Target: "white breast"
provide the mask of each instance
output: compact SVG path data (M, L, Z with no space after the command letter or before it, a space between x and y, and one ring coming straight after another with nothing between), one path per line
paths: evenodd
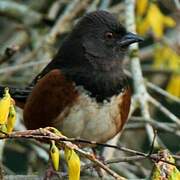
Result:
M60 129L63 133L65 135L68 137L84 138L85 139L92 140L100 142L106 141L106 140L111 138L112 137L117 133L117 120L120 121L121 119L120 108L122 101L122 97L125 93L123 92L116 96L111 97L110 101L105 101L102 103L97 103L93 98L89 96L87 92L81 88L79 88L80 95L74 104L69 110L65 110L65 115L63 121L61 120L61 124L57 124L56 128ZM62 113L61 115L57 117L56 121L57 123L59 118L60 119L62 119ZM121 127L121 122L118 122L118 123Z

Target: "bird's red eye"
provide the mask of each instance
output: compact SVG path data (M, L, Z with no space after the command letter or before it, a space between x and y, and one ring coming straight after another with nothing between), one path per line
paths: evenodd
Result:
M112 39L113 37L113 33L111 32L106 32L105 34L105 38L108 39Z

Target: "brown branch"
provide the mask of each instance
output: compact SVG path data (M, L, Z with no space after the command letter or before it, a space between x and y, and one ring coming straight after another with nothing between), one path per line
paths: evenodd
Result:
M47 140L55 140L61 147L62 149L62 146L67 146L76 150L80 155L85 157L93 162L101 168L105 170L105 171L116 179L120 180L124 180L126 179L122 177L109 168L104 164L95 158L94 155L90 154L91 153L86 152L79 148L77 146L70 143L72 140L72 142L76 142L76 139L70 139L62 135L57 135L54 133L50 131L55 129L54 128L48 127L43 129L42 128L34 130L28 130L24 131L14 132L13 133L8 135L6 133L5 135L0 137L0 139L10 139L14 138L18 139L19 138L34 139L43 141L47 142Z
M11 134L1 136L0 139L23 139L21 138L32 139L40 140L46 142L48 141L46 140L54 140L58 143L71 142L77 144L85 144L100 146L105 147L114 148L118 150L124 151L124 152L128 153L145 157L155 161L161 161L157 154L151 154L153 155L148 154L138 151L130 149L125 147L108 144L104 143L100 143L92 141L84 140L85 139L68 138L64 136L59 136L55 134L50 131L52 128L50 127L49 127L42 129L42 128L34 130L19 131L11 133ZM76 150L82 155L86 157L91 160L93 160L92 157L92 155L88 153L81 153L85 151L83 151L77 147L74 149ZM170 164L175 166L176 165L167 161L162 161ZM100 168L102 166L100 162L99 164ZM177 156L175 157L180 159L180 157L178 156ZM97 161L93 161L96 163L97 163ZM104 168L103 166L102 168Z

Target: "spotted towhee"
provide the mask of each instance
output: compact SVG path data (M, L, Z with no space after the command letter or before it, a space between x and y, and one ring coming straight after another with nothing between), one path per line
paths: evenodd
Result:
M122 63L124 55L127 51L129 45L136 42L142 41L142 39L136 35L127 31L117 20L113 15L105 11L95 11L84 16L76 25L64 42L54 58L33 81L30 86L25 89L10 88L10 93L15 100L17 105L24 109L24 121L27 128L32 129L49 126L55 127L61 131L68 137L80 137L89 140L93 140L99 142L105 142L120 132L127 119L130 107L130 103L131 95L126 76L123 71ZM0 89L2 93L3 87Z

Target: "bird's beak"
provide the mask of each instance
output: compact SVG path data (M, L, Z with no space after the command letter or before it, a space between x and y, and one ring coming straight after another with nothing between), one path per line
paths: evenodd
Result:
M118 43L121 47L125 47L128 46L133 43L140 42L144 40L143 38L137 35L130 32L129 32L123 37L122 37Z

